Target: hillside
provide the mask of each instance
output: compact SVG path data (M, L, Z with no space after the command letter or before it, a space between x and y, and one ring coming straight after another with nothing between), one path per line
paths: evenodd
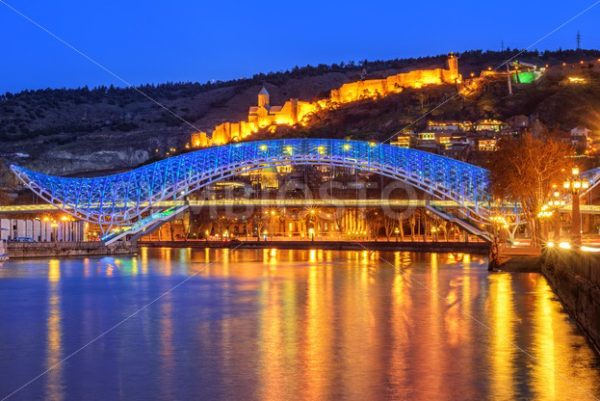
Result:
M255 104L257 91L265 83L275 104L291 97L309 100L323 98L330 90L348 82L359 80L362 69L366 69L368 78L377 78L409 70L444 66L446 54L418 59L403 59L296 68L289 71L257 75L251 78L225 82L205 83L173 83L135 88L52 89L5 94L0 97L0 130L1 156L4 164L17 163L54 174L91 174L128 168L164 155L171 148L182 149L194 130L209 130L218 123L244 118L250 105ZM256 136L350 136L384 139L432 109L429 119L475 119L491 117L504 119L519 114L537 114L546 125L565 129L580 124L591 126L600 122L600 76L597 69L584 69L591 84L579 87L561 85L565 71L561 71L561 63L575 63L582 59L593 61L600 57L600 51L525 52L518 59L553 66L547 76L535 85L519 88L513 97L507 96L506 82L487 82L480 94L467 98L457 96L454 85L410 90L374 101L355 102L335 110L315 114L306 128L280 127L275 134L264 132ZM460 72L465 76L498 65L517 51L495 52L470 51L460 54ZM12 176L0 170L0 186L13 186ZM148 98L156 100L178 115L189 124L175 117ZM443 107L435 108L438 104L448 99ZM427 119L423 119L415 125L424 124Z

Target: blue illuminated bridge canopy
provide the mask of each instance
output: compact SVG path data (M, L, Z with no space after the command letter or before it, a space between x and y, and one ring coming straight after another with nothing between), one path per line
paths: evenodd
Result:
M380 174L414 186L438 199L455 201L465 213L487 220L489 196L488 192L489 172L485 169L456 160L423 151L372 142L335 139L312 139L307 138L245 142L207 148L165 159L118 174L91 178L67 178L48 175L15 165L10 166L12 170L24 184L40 197L80 219L98 224L127 225L139 219L159 201L182 199L191 192L226 178L262 168L289 165L320 165L345 167Z

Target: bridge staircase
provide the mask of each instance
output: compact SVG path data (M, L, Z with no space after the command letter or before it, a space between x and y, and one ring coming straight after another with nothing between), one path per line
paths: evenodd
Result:
M109 233L102 238L102 241L106 246L114 243L129 236L131 240L135 240L153 231L161 225L172 219L180 213L186 210L190 206L187 204L184 205L171 207L165 210L153 213L139 220L129 227L124 229Z
M425 209L441 218L447 221L455 224L462 228L466 231L472 234L477 236L485 241L490 242L492 241L492 237L490 233L477 227L470 222L466 219L463 219L443 211L428 204Z

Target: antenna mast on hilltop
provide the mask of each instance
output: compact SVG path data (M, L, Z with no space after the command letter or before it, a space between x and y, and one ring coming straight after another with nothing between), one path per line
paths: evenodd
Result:
M581 49L581 36L580 31L578 31L576 37L576 45L577 45L576 49L579 50Z
M507 84L510 97L511 96L513 95L513 91L511 79L512 78L509 63L506 64L507 74Z

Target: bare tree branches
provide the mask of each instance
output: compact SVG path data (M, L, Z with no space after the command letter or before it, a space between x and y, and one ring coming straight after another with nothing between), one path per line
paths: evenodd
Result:
M528 133L519 138L510 138L504 139L500 142L498 151L493 155L491 166L491 191L495 198L505 201L519 202L529 226L534 244L537 244L538 234L537 214L544 203L548 202L553 190L553 185L559 185L566 178L572 164L569 158L573 151L570 146L550 136L542 138Z

